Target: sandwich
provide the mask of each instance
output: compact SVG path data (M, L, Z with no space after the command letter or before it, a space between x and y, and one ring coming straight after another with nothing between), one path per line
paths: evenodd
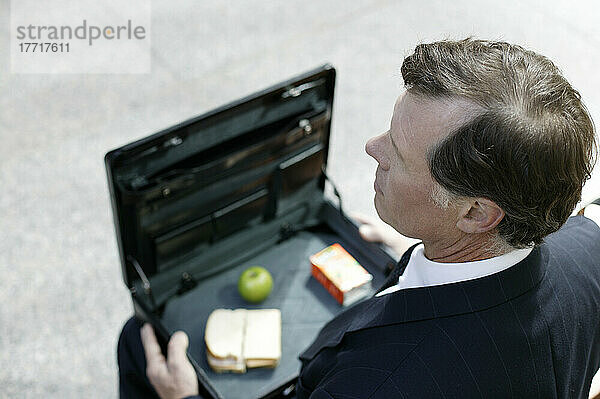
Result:
M247 368L264 367L276 367L281 357L281 314L279 309L259 309L255 310L237 309L233 310L227 309L217 309L210 314L207 322L205 332L205 339L207 360L211 368L218 372L230 372L245 373Z

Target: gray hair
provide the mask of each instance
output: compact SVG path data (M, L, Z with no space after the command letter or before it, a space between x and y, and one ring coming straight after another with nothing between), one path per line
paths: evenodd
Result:
M469 100L481 107L481 113L453 131L430 150L428 155L429 169L435 181L449 193L461 197L482 197L493 201L504 210L505 216L497 227L498 234L507 243L516 248L540 243L545 236L559 229L569 216L580 198L583 184L590 176L595 160L596 146L593 122L577 91L571 86L552 62L543 56L508 43L467 39L460 41L445 41L418 45L413 53L404 60L401 71L408 92L435 99L456 97ZM432 194L432 200L442 205L453 199L437 189Z

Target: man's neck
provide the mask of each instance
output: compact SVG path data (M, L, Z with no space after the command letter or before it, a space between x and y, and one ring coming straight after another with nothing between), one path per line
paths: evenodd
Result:
M497 245L497 238L487 234L465 234L453 240L429 242L423 241L424 247L424 254L429 260L442 263L450 263L467 262L487 259L505 254L513 249L507 245Z

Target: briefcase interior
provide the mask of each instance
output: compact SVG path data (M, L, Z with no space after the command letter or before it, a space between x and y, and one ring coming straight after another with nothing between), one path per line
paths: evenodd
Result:
M309 256L336 242L340 243L374 276L373 288L382 283L385 272L393 267L395 261L379 246L361 241L356 226L343 213L339 196L325 197L326 171L336 70L326 65L319 68L110 152L105 157L124 282L131 290L136 316L152 323L164 342L176 330L184 330L190 337L189 357L196 369L204 396L215 398L266 398L291 396L300 365L298 356L311 342L324 324L343 309L311 274ZM216 308L279 308L282 316L282 358L277 368L250 369L244 374L216 373L207 364L203 331L209 314ZM273 291L265 301L256 305L245 302L238 293L237 282L242 271L253 264L267 268L274 278Z

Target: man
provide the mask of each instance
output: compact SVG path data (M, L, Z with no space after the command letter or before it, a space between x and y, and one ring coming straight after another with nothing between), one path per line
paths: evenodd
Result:
M534 397L587 398L593 376L600 366L600 253L600 230L593 222L581 216L567 220L580 198L583 184L590 176L595 148L594 126L579 96L549 60L513 44L468 40L419 45L403 62L402 73L407 91L397 99L389 131L368 141L366 150L378 163L375 184L375 207L381 219L402 235L422 241L405 252L396 269L376 296L353 306L328 323L311 346L300 357L303 365L297 385L297 398L325 398ZM184 355L187 342L182 334L173 335L166 361L149 326L141 330L147 360L149 380L163 399L198 394L194 375ZM386 234L381 240L402 248L402 239ZM374 239L368 233L369 224L361 229L367 239Z

